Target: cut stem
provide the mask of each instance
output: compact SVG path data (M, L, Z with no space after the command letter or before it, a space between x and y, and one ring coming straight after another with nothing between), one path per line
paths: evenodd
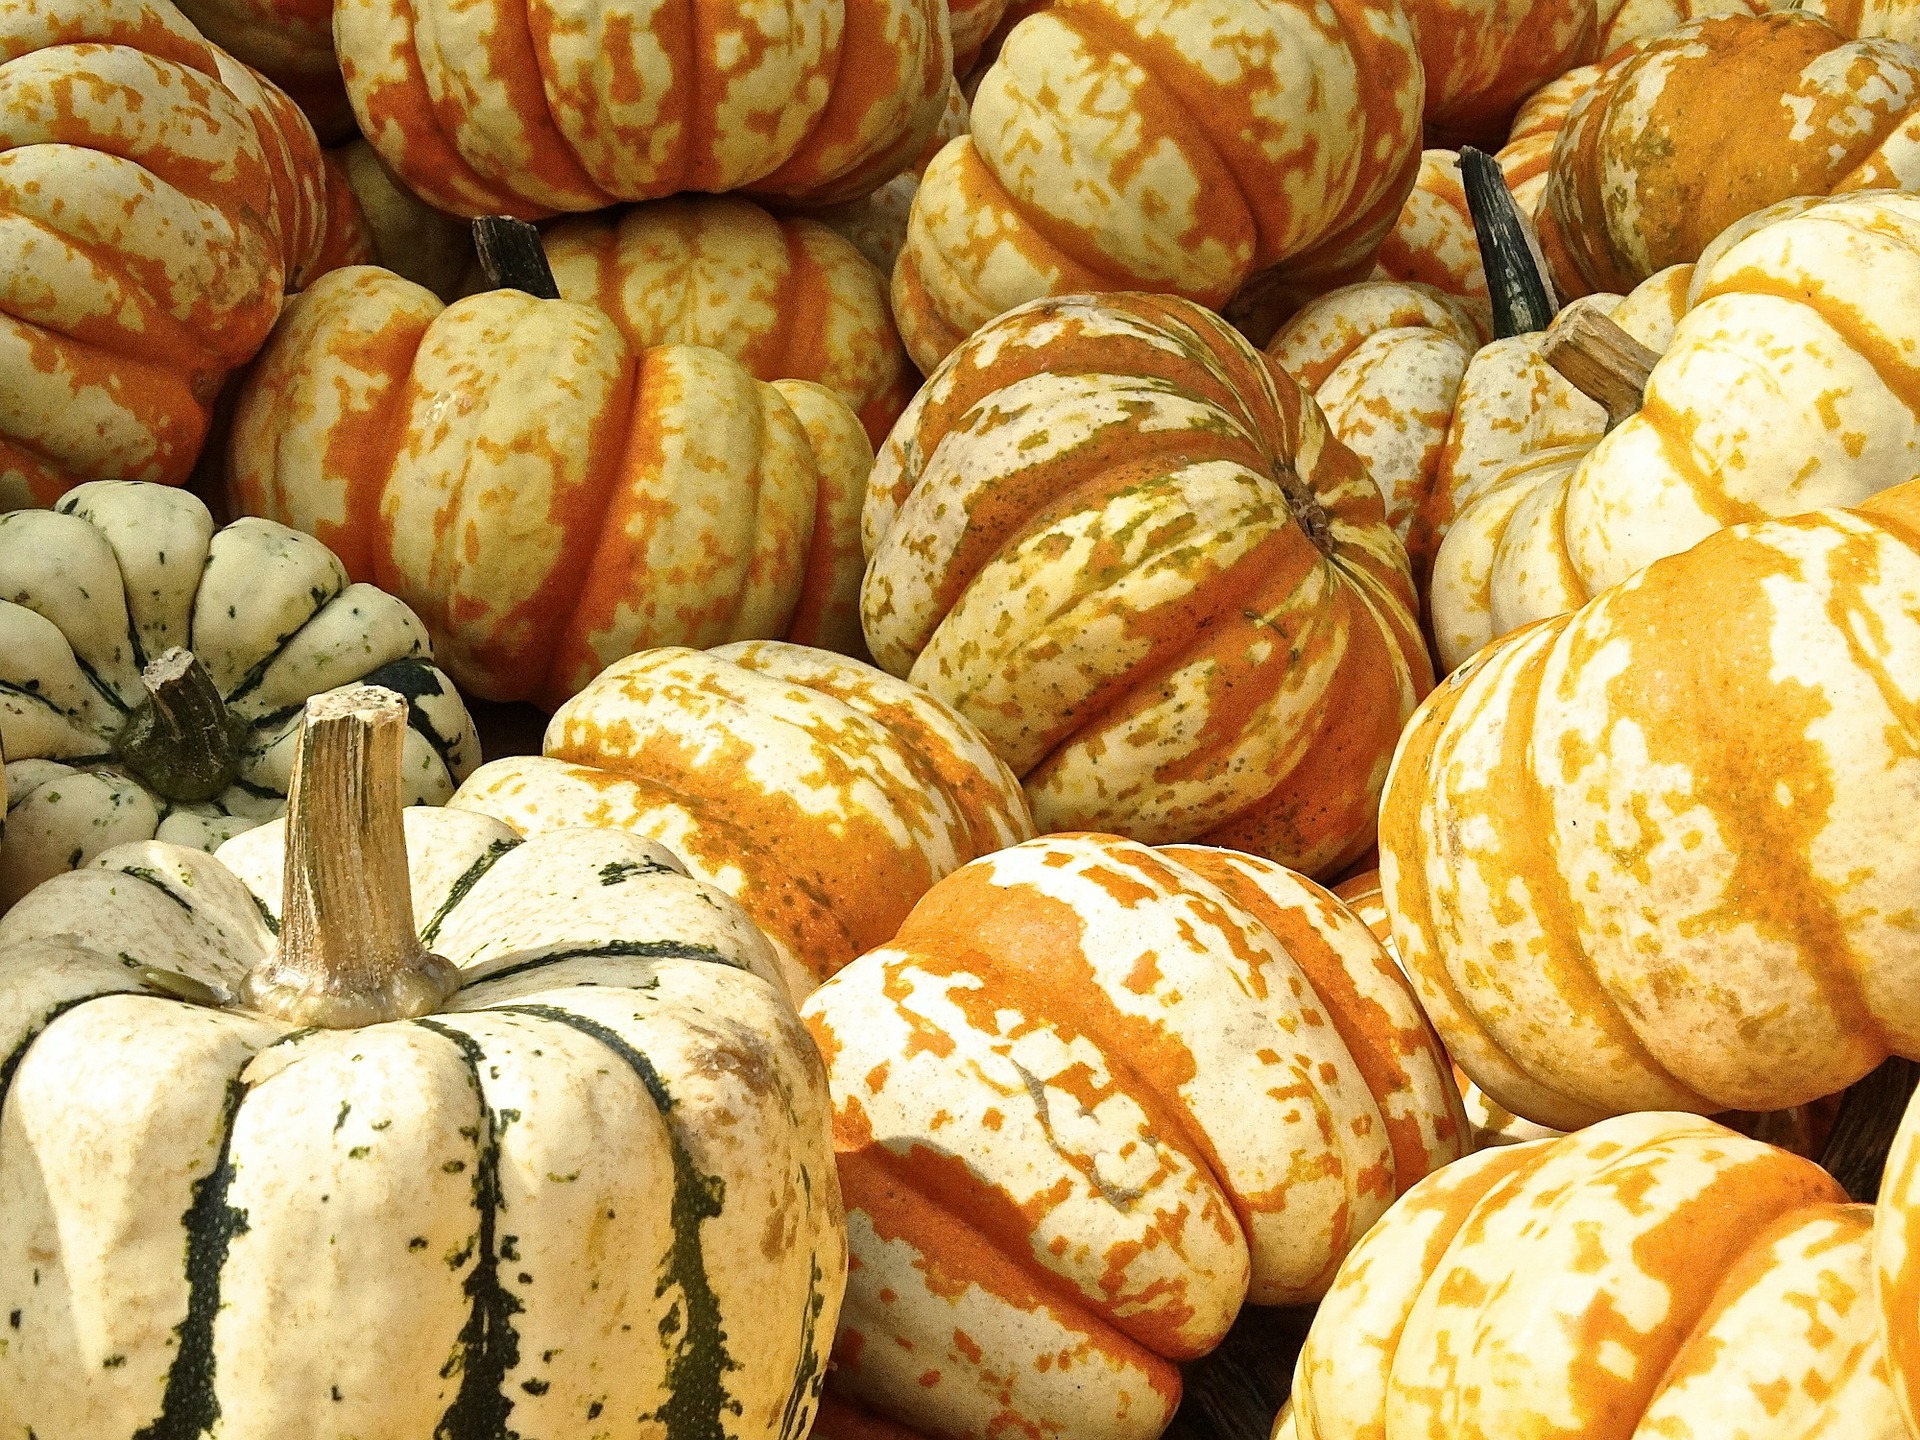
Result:
M1545 330L1557 307L1537 238L1512 197L1496 158L1469 145L1460 151L1460 171L1479 246L1493 313L1496 339Z
M238 770L237 732L215 682L195 655L183 647L172 647L146 666L139 677L148 695L127 719L114 744L121 762L155 792L172 801L188 803L207 801L230 787Z
M1920 1064L1893 1056L1846 1091L1820 1162L1856 1202L1875 1202L1889 1151L1920 1077Z
M420 944L413 916L404 829L401 760L408 723L406 701L390 690L362 685L310 698L293 764L286 829L280 947L247 976L243 990L248 1004L298 1025L351 1028L431 1013L458 987L455 967Z
M1301 529L1324 557L1332 558L1335 552L1330 520L1323 505L1290 463L1282 460L1276 465L1276 477L1296 521Z
M543 248L538 230L528 222L504 216L486 216L473 221L473 235L479 262L493 288L518 290L541 299L560 299L560 292Z
M1575 302L1557 316L1547 331L1541 347L1545 361L1585 395L1599 403L1608 415L1608 430L1641 409L1648 379L1660 355L1638 341L1594 305Z

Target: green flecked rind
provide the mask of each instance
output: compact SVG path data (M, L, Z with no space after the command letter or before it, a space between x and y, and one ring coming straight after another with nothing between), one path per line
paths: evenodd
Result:
M586 958L686 959L741 969L745 967L713 947L668 940L640 941L613 941L572 948L538 956L494 970L471 975L465 982L468 988L474 988L567 961Z

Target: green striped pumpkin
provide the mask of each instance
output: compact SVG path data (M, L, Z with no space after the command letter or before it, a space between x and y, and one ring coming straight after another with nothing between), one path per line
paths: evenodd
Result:
M38 888L0 921L0 1435L52 1440L437 1440L618 1440L641 1436L800 1440L810 1427L845 1281L846 1252L823 1066L786 996L770 946L739 907L657 845L623 832L573 829L523 841L498 822L466 811L414 807L404 813L406 939L430 948L451 993L428 1013L352 1028L317 1029L268 1013L252 980L272 968L279 935L299 933L284 821L252 830L211 854L153 841L124 845ZM367 851L334 825L292 844L373 885ZM391 853L403 851L394 790Z

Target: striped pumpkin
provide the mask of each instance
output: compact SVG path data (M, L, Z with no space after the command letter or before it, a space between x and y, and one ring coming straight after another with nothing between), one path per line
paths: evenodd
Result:
M860 555L856 515L871 453L858 421L832 393L803 381L763 384L721 353L688 345L631 350L613 319L591 307L499 289L444 306L432 293L375 267L335 270L294 300L241 391L228 461L229 498L237 512L270 517L317 535L339 554L350 575L376 581L418 611L446 668L465 689L484 698L558 704L614 659L652 645L777 636L855 647Z
M217 531L205 505L185 491L135 482L97 482L74 489L53 508L0 515L0 719L10 793L8 825L0 851L0 912L49 877L86 865L107 848L147 838L208 850L283 813L300 707L310 696L368 680L405 693L413 707L404 750L407 802L440 805L479 760L479 740L453 683L434 666L428 635L408 607L368 584L351 584L337 558L310 536L252 518Z
M766 942L728 897L686 876L665 849L616 832L578 830L522 842L502 825L456 809L401 811L394 783L405 713L392 693L363 688L309 710L291 843L280 825L243 835L213 856L153 842L121 847L39 889L0 923L0 1312L0 1432L58 1439L203 1434L436 1436L709 1434L749 1440L802 1440L810 1422L845 1276L845 1245L822 1064L784 993ZM365 732L343 736L332 724L366 719Z
M920 382L900 342L888 306L886 281L848 241L819 222L803 218L777 218L739 197L686 197L559 222L542 237L562 298L597 306L613 318L634 350L669 344L701 345L720 350L761 380L800 379L827 385L858 415L872 444L879 445Z
M1433 693L1403 736L1380 815L1381 872L1398 951L1455 1062L1498 1102L1517 1114L1564 1129L1633 1109L1778 1110L1842 1090L1892 1053L1920 1057L1920 1010L1906 978L1920 961L1920 922L1907 898L1920 886L1920 851L1910 819L1920 799L1912 720L1920 703L1920 484L1908 483L1855 510L1831 510L1724 530L1604 592L1575 612L1536 624L1488 648Z
M1658 1436L1665 1440L1909 1439L1889 1384L1888 1349L1910 1343L1913 1310L1890 1317L1884 1335L1873 1298L1874 1207L1849 1203L1841 1186L1812 1163L1687 1115L1652 1113L1616 1118L1574 1135L1480 1153L1420 1183L1356 1246L1315 1318L1297 1365L1290 1408L1275 1431L1283 1440L1357 1440L1362 1437Z
M1109 836L1047 836L974 862L931 889L888 946L863 956L815 993L802 1010L827 1060L853 1261L830 1382L838 1393L893 1423L944 1436L1045 1435L1065 1440L1150 1440L1166 1426L1180 1393L1177 1362L1219 1342L1243 1303L1302 1303L1320 1295L1345 1252L1401 1190L1462 1152L1467 1133L1446 1063L1401 976L1365 927L1324 890L1266 860L1194 846L1154 850Z
M924 692L850 659L780 642L748 642L707 651L656 649L617 662L559 709L547 731L544 757L509 757L476 770L450 802L500 819L526 835L579 824L618 828L670 846L696 875L736 897L773 942L792 993L803 996L859 953L889 939L914 902L937 880L973 858L1030 837L1033 827L1021 789L970 724Z
M1379 491L1300 388L1216 316L1180 299L1125 295L1040 301L1007 315L956 351L915 398L875 465L862 520L870 562L861 598L867 639L879 665L928 689L971 720L1024 783L1040 829L1104 829L1156 843L1194 838L1262 854L1311 873L1334 873L1366 850L1393 737L1430 681L1403 550L1386 525Z
M327 215L324 170L312 131L288 98L210 44L166 0L13 0L0 10L0 487L0 510L51 503L75 484L95 478L184 483L199 454L223 378L260 348L287 291L303 283L322 244Z
M1133 0L1056 0L1016 25L974 92L969 133L941 150L922 178L893 282L894 311L909 353L926 372L978 327L1026 301L1069 292L1139 290L1174 293L1219 307L1259 271L1265 288L1305 297L1365 277L1417 170L1423 76L1404 15L1398 3L1315 7L1300 0L1185 0L1153 6Z
M809 214L847 239L885 275L890 277L904 243L911 207L925 169L947 142L968 131L970 112L967 98L957 81L949 83L945 110L935 131L908 169L866 197L832 206L811 208Z
M529 219L693 192L743 189L821 204L858 197L903 170L938 122L951 74L952 49L943 5L934 0L724 0L695 14L623 1L547 0L535 7L436 0L337 0L333 26L345 82L361 131L411 190L437 208L462 216L509 214Z

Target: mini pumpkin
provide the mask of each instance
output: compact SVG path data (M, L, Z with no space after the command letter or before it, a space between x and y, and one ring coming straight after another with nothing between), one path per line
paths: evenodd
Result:
M949 82L946 107L932 136L907 170L867 196L834 206L811 208L808 213L852 242L883 274L890 277L905 241L912 202L926 167L946 143L967 131L970 113L967 99L958 81Z
M370 679L407 695L412 719L405 738L404 787L409 803L441 804L479 760L479 744L460 696L434 664L426 631L407 606L367 584L351 584L338 559L311 537L264 520L245 519L218 531L205 505L185 491L134 482L95 482L72 490L51 509L0 514L0 724L9 783L8 826L0 851L0 911L51 876L89 864L108 847L151 838L207 850L282 813L302 704L311 696Z
M748 1440L800 1440L810 1421L844 1280L846 1251L821 1062L785 995L765 941L728 897L686 876L667 850L625 834L580 830L521 842L500 824L456 809L401 810L405 706L393 692L358 686L310 701L295 768L292 820L231 840L216 857L155 842L123 846L41 887L0 922L0 1304L9 1318L0 1360L0 1430L46 1437L321 1433L426 1440L438 1435L724 1433Z
M211 42L262 74L297 103L310 121L319 139L328 144L344 141L353 134L354 121L334 51L332 32L332 5L324 0L179 0L179 7Z
M829 1382L838 1393L895 1425L957 1438L1016 1433L1150 1440L1168 1424L1181 1387L1175 1363L1217 1345L1243 1303L1299 1303L1319 1296L1344 1253L1401 1190L1462 1152L1466 1131L1444 1058L1398 972L1366 928L1324 890L1270 862L1224 850L1177 846L1156 850L1108 836L1056 834L975 861L929 890L888 945L861 957L816 991L802 1010L827 1059L853 1263Z

